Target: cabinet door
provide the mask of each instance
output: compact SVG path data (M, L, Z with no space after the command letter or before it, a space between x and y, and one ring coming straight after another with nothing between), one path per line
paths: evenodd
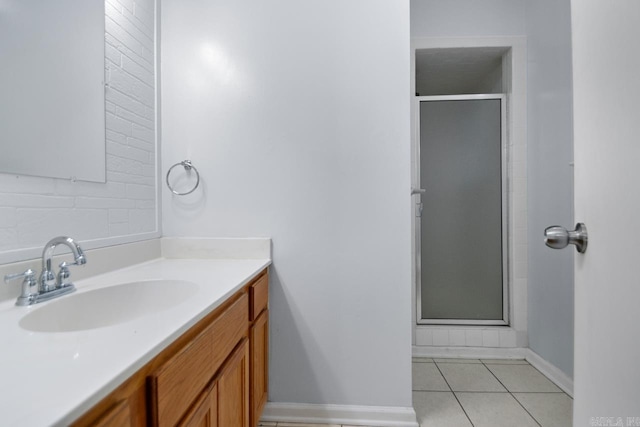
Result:
M249 341L245 338L237 348L225 365L218 380L218 425L226 427L249 427Z
M250 395L251 409L251 427L257 426L260 417L264 406L267 400L268 382L268 334L269 330L268 325L268 310L264 310L255 322L251 329L250 335L251 365L251 377L250 381L251 385Z
M179 424L180 427L217 427L218 425L217 420L218 394L217 382L211 388L204 392L184 418Z

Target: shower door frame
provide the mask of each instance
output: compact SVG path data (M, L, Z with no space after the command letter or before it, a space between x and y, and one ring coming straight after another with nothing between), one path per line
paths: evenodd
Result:
M454 101L485 100L500 100L501 166L501 190L502 218L501 222L502 234L502 271L503 319L490 320L458 319L422 319L422 277L421 253L422 247L421 216L418 218L418 210L421 211L422 197L420 193L416 194L415 246L416 261L416 324L421 325L461 325L509 326L509 238L508 234L509 226L509 170L508 166L509 152L509 147L507 131L507 103L505 94L465 94L457 95L415 96L415 140L416 144L415 169L417 177L416 188L421 188L421 173L420 108L421 102Z

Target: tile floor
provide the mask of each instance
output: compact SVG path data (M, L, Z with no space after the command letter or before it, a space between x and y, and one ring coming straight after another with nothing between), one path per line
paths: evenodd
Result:
M421 427L482 427L486 426L497 427L529 426L562 427L572 425L572 399L536 369L524 360L435 359L425 358L413 358L413 403Z
M507 427L522 426L563 427L572 425L572 399L525 360L465 359L447 359L413 358L413 403L421 427ZM347 425L262 422L258 425L265 427L356 427Z

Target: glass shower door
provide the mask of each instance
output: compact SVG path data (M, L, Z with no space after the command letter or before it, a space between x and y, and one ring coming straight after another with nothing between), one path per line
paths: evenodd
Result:
M506 185L505 148L503 130L503 95L475 95L464 96L419 97L419 168L421 188L425 190L420 196L422 205L421 216L417 219L418 247L418 322L425 324L482 324L507 325L506 288Z

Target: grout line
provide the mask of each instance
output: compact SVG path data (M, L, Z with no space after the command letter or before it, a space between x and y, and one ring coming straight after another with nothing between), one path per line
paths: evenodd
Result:
M437 361L436 363L434 359L434 363L437 369L443 378L445 382L449 388L454 397L458 403L463 412L469 421L472 427L476 427L472 421L463 406L459 400L457 395L456 394L452 389L448 381L440 369Z
M456 391L452 391L455 393L468 393L487 394L506 394L510 392L506 391L472 391L458 390Z
M481 361L482 364L496 379L507 391L512 398L513 399L517 402L519 406L521 406L526 413L533 419L535 423L542 427L542 426L538 421L523 405L512 393L499 379L486 365L485 363Z
M528 363L512 363L496 362L492 362L488 363L484 362L480 362L483 364L488 365L501 365L520 366L527 366L525 365L533 366Z
M533 365L529 365L534 369L541 375L553 384L558 390L556 393L564 393L566 394L555 382L550 379L543 373L534 366Z
M516 401L531 417L536 423L542 427L542 426L538 420L534 417L532 413L530 413L518 399L511 393L510 393L511 395Z

